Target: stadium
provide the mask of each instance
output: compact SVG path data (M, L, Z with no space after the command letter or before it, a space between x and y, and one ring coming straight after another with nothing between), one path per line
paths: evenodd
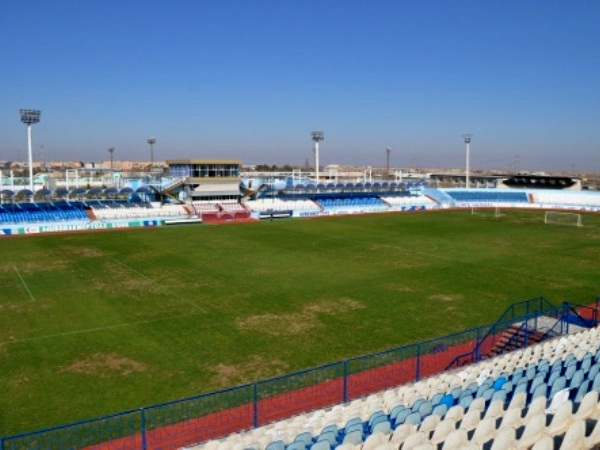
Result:
M120 181L120 186L83 187L91 181L27 189L5 185L1 191L0 226L3 253L2 336L3 383L10 399L2 412L0 449L34 448L328 450L332 449L591 448L600 445L600 350L597 264L600 248L600 193L580 190L574 179L520 176L515 182L479 178L461 187L435 188L442 176L419 180L328 177L306 173L242 176L238 160L172 160L165 176Z

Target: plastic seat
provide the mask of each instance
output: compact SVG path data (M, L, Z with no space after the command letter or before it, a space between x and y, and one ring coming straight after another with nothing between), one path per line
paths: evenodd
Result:
M531 395L531 401L532 401L539 397L543 397L545 399L547 396L547 387L545 383L540 383L542 384L538 384L532 392Z
M441 421L441 417L437 415L431 415L429 416L424 418L422 422L418 427L418 431L422 431L429 434L430 433L434 431L436 427Z
M368 425L368 429L372 432L373 432L374 427L378 424L382 422L388 422L388 419L386 415L382 414L371 418L369 421Z
M413 424L405 423L396 428L392 434L390 441L396 444L402 444L406 438L411 434L416 431L416 427Z
M439 392L435 394L431 399L432 408L440 404L441 400L444 396L444 393Z
M430 440L431 444L437 445L443 443L446 439L448 435L456 429L456 422L451 419L444 419L438 424L431 435Z
M579 420L571 424L566 433L560 445L559 450L569 450L586 448L585 433L586 428L584 420Z
M405 423L412 423L410 424L416 425L420 424L422 420L421 414L418 412L412 412L407 417L406 416Z
M393 422L401 411L406 410L406 407L403 405L397 405L393 407L390 413L390 420Z
M461 420L464 415L464 410L460 405L456 405L449 409L444 418L445 419L451 419L455 421L457 421Z
M435 406L432 411L432 415L436 415L442 417L444 417L448 410L448 406L445 404L439 404Z
M432 402L430 401L426 401L422 403L418 409L418 413L422 416L420 417L425 417L431 414L432 412Z
M586 435L585 439L584 437L585 448L594 448L600 444L600 419L595 421L588 421L586 422L589 426L591 428Z
M563 389L563 390L556 392L552 398L548 407L546 411L548 413L553 413L557 411L559 407L568 402L569 402L569 389Z
M451 432L447 437L442 446L442 450L467 450L472 448L477 449L479 448L474 444L470 444L468 440L467 431L463 429L459 428Z
M496 434L496 422L494 418L490 417L483 420L478 424L470 440L470 442L482 447L484 443L494 438Z
M458 425L459 427L468 431L475 429L481 420L481 412L477 410L471 410L466 413Z
M312 444L312 437L311 433L307 432L303 432L296 436L297 437L293 440L296 442L302 442L306 444L308 446Z
M465 410L469 408L473 400L473 396L469 394L469 395L462 396L459 401L459 405L463 407Z
M514 392L512 396L511 400L507 408L507 410L513 408L518 408L522 409L525 405L527 400L527 394L524 392Z
M317 442L324 441L325 441L329 442L332 447L336 445L337 441L336 436L337 438L337 432L331 431L325 431L327 432L322 432L317 438Z
M483 398L479 397L474 399L473 400L468 407L469 411L471 410L477 410L481 411L485 410L486 406L485 400Z
M520 436L518 436L517 443L518 448L527 448L533 446L537 440L541 439L544 435L545 423L545 415L541 413L534 416L527 420L526 424Z
M525 424L521 415L522 410L518 408L511 408L506 411L502 417L498 428L500 429L509 427L518 428Z
M285 450L285 444L283 441L279 440L269 443L266 447L266 450Z
M595 377L591 389L600 391L600 371Z
M419 445L427 442L428 436L425 432L418 431L409 435L404 441L402 445L402 449L413 449Z
M418 398L413 404L411 407L411 411L413 412L418 411L418 410L422 403L424 403L426 400L422 398Z
M552 435L556 435L564 433L569 427L573 423L572 406L571 402L566 402L559 406L555 413L552 417L550 424L546 428L546 434Z
M573 420L581 420L590 418L594 418L595 415L600 415L599 392L594 390L587 393L582 399L573 415Z
M570 381L569 385L569 389L578 389L585 379L585 373L583 369L578 369L573 375L573 376Z
M453 396L449 394L445 394L440 400L440 404L444 404L447 405L448 409L452 408L454 406L455 402L455 400Z
M394 427L396 427L404 423L408 415L412 413L410 409L405 409L400 411L397 415L394 420Z
M508 392L503 389L502 389L495 391L490 400L491 404L497 401L506 402L507 398L507 393Z
M495 418L499 417L503 414L504 410L504 401L502 400L495 400L490 404L485 412L484 418L494 417Z
M391 429L391 425L389 421L388 420L384 420L379 422L374 425L372 429L372 433L377 433L390 434L392 430Z
M311 444L310 450L331 450L331 446L330 442L326 440L322 440L317 442L312 445Z
M532 450L554 450L554 441L552 437L546 435L536 442L531 449Z
M490 450L511 450L516 449L516 433L515 429L510 427L506 428L500 427L493 442Z
M343 444L347 444L358 445L363 443L363 436L361 431L360 430L356 430L345 434L342 442Z
M556 379L551 386L549 397L550 398L554 397L555 394L559 391L564 390L567 385L567 381L566 377L562 376Z
M361 450L371 450L381 444L388 442L389 440L387 436L381 433L376 433L368 436L364 442Z
M296 441L297 442L293 442L287 445L285 450L306 450L306 445L304 442ZM258 450L258 449L260 446L255 449Z

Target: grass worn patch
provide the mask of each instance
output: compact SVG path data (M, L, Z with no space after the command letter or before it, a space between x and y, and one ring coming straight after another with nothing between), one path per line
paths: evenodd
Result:
M0 393L0 436L81 420L190 396L439 336L494 321L511 303L542 295L556 303L568 300L590 304L599 293L600 215L585 215L583 228L545 225L542 211L508 211L501 217L471 215L469 211L375 215L208 226L163 227L158 229L0 239Z

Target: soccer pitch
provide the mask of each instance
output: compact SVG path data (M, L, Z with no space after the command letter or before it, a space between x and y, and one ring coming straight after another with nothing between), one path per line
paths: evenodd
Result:
M494 321L510 303L544 295L556 305L564 300L591 303L600 292L600 215L583 215L583 227L544 225L544 212L508 210L501 217L466 210L412 214L384 214L209 226L164 227L152 229L0 239L0 387L2 394L0 436L52 426L190 396L446 334Z

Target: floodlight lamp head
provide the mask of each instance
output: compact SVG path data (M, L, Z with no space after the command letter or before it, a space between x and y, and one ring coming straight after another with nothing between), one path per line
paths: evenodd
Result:
M155 137L151 137L147 139L148 144L152 145L156 143L156 139Z
M40 117L41 111L37 110L27 109L22 109L20 110L21 122L28 125L29 125L37 123L40 121Z
M314 141L317 142L324 140L324 132L322 131L312 131L311 133L313 142Z
M472 134L468 133L464 134L463 133L464 142L467 144L469 144L471 141Z

